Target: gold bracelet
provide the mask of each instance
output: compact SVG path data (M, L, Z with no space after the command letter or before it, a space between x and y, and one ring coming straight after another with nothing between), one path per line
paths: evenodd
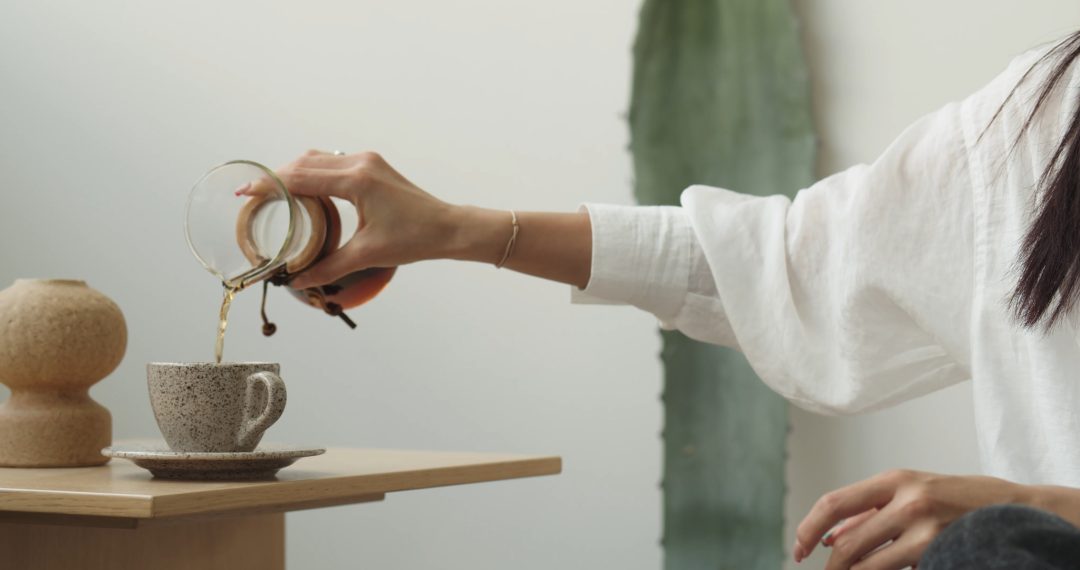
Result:
M497 269L502 268L511 255L513 251L519 231L519 226L517 217L515 211L511 210L512 224L512 234L507 244L503 255L501 259L495 266Z

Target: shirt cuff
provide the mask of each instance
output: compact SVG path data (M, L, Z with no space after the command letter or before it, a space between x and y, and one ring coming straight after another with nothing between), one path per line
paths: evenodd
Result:
M592 231L591 277L585 289L572 288L572 303L630 304L652 313L662 321L669 321L675 317L684 303L688 289L692 248L694 237L690 221L681 208L670 206L655 206L641 207L586 204L581 207L589 213Z

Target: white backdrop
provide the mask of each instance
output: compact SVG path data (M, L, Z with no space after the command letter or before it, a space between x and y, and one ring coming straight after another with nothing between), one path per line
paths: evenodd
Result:
M308 148L380 151L416 182L450 201L524 209L574 210L580 201L631 202L625 120L636 3L623 0L534 2L413 0L332 2L26 2L0 3L0 230L2 287L21 276L78 277L114 298L126 312L131 343L121 368L91 392L113 412L117 438L157 434L147 401L143 366L150 360L207 360L211 356L220 288L189 254L183 235L183 210L188 187L210 166L235 157L281 164ZM260 335L256 293L239 295L226 347L227 359L278 359L289 387L289 409L265 440L355 446L561 454L565 473L557 477L389 495L384 503L290 514L288 556L292 568L659 568L659 342L653 318L634 311L569 305L569 289L478 265L431 263L403 268L378 300L351 313L360 326L355 332L275 291L269 305L280 332L268 341Z
M379 150L416 182L448 200L496 207L571 210L581 201L631 202L625 121L637 3L623 0L523 2L418 0L335 2L27 2L0 3L0 288L23 276L83 278L116 300L127 314L130 338L126 361L92 393L113 411L117 438L153 435L156 429L146 400L143 365L150 360L209 359L220 289L188 254L181 230L187 187L211 164L242 157L280 164L308 147ZM439 262L405 267L377 301L352 313L361 326L354 332L276 292L269 301L278 336L261 338L254 293L238 298L226 350L229 359L279 359L290 390L290 408L265 439L340 445L562 454L566 471L558 477L390 495L384 503L290 514L288 558L293 568L659 568L660 373L654 319L628 309L568 306L566 289L482 266ZM804 20L822 148L822 173L873 158L909 121L986 83L1014 53L1080 26L1080 7L1068 0L951 0L795 0ZM976 470L968 387L960 386L914 404L860 418L832 419L793 412L787 519L791 528L820 493L895 465L966 473Z

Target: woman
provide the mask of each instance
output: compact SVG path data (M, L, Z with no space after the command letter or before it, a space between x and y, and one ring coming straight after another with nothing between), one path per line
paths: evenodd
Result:
M694 186L682 193L682 207L623 207L588 205L579 213L517 213L451 205L420 190L373 153L339 156L311 151L280 172L295 193L351 199L365 222L346 246L297 278L297 287L320 285L357 269L441 258L484 262L576 286L578 296L633 304L695 339L741 349L765 382L796 405L826 413L852 413L883 408L968 379L973 380L980 455L989 476L951 476L901 471L886 473L824 495L800 524L793 554L800 561L821 541L833 547L827 568L1067 568L1080 562L1080 345L1072 306L1080 286L1080 122L1076 90L1080 85L1080 36L1023 55L987 87L914 123L872 165L858 166L818 182L791 201L783 197L750 197L722 189Z

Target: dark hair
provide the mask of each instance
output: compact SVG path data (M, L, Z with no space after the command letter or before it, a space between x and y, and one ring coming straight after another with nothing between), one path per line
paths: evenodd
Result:
M1024 237L1018 259L1019 278L1010 303L1014 315L1023 326L1033 328L1041 324L1048 330L1073 307L1080 292L1080 106L1073 114L1063 137L1056 147L1039 179L1037 189L1036 213ZM1071 65L1080 55L1080 32L1076 32L1060 42L1030 68L991 119L991 124L996 120L1019 86L1040 65L1054 65L1038 90L1034 106L1028 115L1013 145L1013 151L1035 120L1038 113L1064 78Z

